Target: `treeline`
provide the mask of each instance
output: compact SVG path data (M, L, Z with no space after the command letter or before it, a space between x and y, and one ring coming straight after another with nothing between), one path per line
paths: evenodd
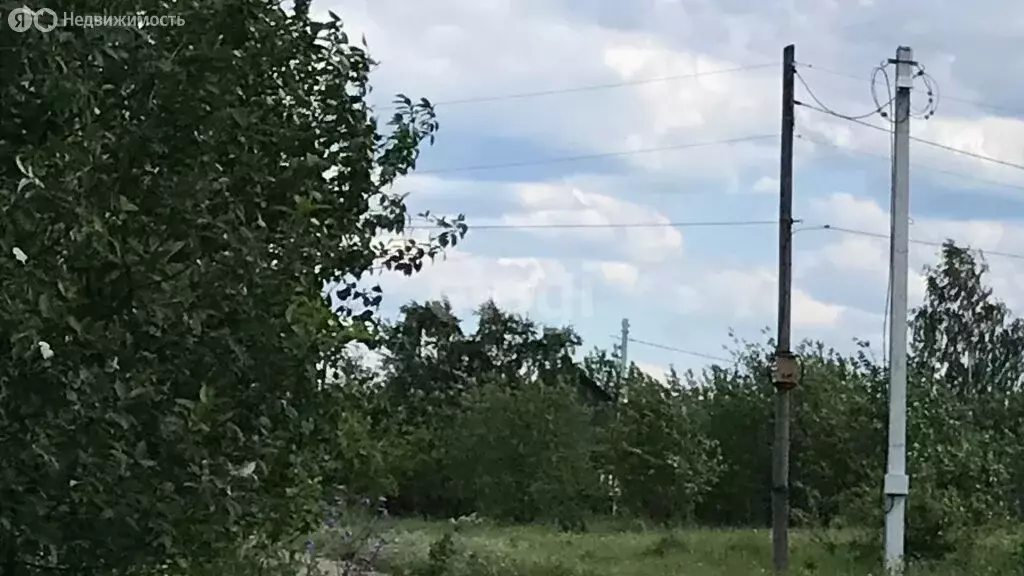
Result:
M664 384L632 365L624 373L616 351L596 349L574 362L581 339L569 328L546 327L486 302L476 313L476 327L455 316L447 302L409 303L381 334L382 366L374 371L350 360L341 384L353 414L363 415L349 451L364 456L363 465L350 467L342 482L366 492L387 495L392 513L451 518L472 513L509 522L552 521L577 529L587 517L617 513L657 522L728 526L767 526L769 519L772 426L771 343L736 343L733 365L708 367L699 374L671 372ZM947 243L940 264L927 272L927 299L911 318L908 444L912 491L909 505L911 550L938 552L951 545L958 529L1022 517L1024 499L1024 390L1024 327L984 285L985 266L966 251ZM844 355L817 341L799 346L803 378L794 395L791 479L795 523L806 526L880 526L887 423L887 371L881 360L870 355L864 342L856 354Z

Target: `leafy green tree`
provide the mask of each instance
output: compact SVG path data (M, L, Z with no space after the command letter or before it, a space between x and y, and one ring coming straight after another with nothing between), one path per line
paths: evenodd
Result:
M465 231L460 225L430 242L387 253L375 237L402 231L407 216L402 197L389 192L392 182L415 167L419 145L438 129L429 103L400 98L385 128L365 101L372 61L362 47L350 44L340 22L312 22L307 1L298 1L291 13L266 0L232 0L213 4L193 0L163 5L186 23L177 27L62 29L46 34L2 35L0 99L6 118L0 125L0 347L0 572L15 576L43 570L87 575L199 570L236 555L241 546L271 550L314 525L325 479L338 476L345 430L365 429L338 407L345 399L325 383L325 367L339 359L347 342L367 335L380 290L367 289L366 274L381 267L410 273ZM338 286L336 314L322 298L324 282ZM134 13L138 4L122 1L104 6L111 13ZM66 12L89 13L94 5L78 0L60 6Z
M451 478L445 467L446 429L459 413L471 382L468 367L473 358L467 354L470 348L460 323L447 300L422 303L410 302L401 308L400 317L382 331L384 385L381 391L386 408L374 425L391 437L395 447L391 466L397 483L390 507L394 513L412 513L449 517L454 515L459 508L456 495L451 489Z
M1012 318L1006 305L993 297L991 288L985 285L983 280L988 268L984 261L975 259L970 251L947 242L943 245L940 263L926 272L926 301L914 312L911 325L914 367L926 383L950 390L960 399L978 402L987 399L999 406L1007 394L1021 391L1024 384L1024 360L1021 355L1024 344L1024 320ZM978 415L987 419L989 413Z
M910 325L913 334L910 363L912 378L909 441L913 475L932 495L931 510L917 506L932 519L941 519L950 528L975 525L1019 513L1024 479L1021 444L1024 437L1022 390L1024 379L1024 321L1013 317L1005 304L994 297L991 288L985 285L988 264L965 249L948 242L943 245L939 264L926 270L926 299L913 313Z
M461 493L474 503L474 510L485 516L501 520L520 522L556 520L570 527L578 525L589 511L599 492L599 475L593 464L592 452L598 447L588 408L580 400L573 383L526 380L514 386L501 382L486 382L468 397L466 410L453 426L450 465Z
M876 487L883 469L886 427L885 374L867 354L868 343L862 342L856 355L844 356L820 343L804 342L797 347L802 366L801 384L794 393L792 439L791 476L792 503L798 519L813 525L829 525L838 520L843 520L844 507L861 494L865 486Z
M698 522L711 525L767 525L770 515L771 433L771 392L767 347L744 343L741 349L735 353L738 362L730 370L714 365L689 382L704 414L705 434L715 443L721 454L723 470L720 481L714 484L710 492L698 506L696 511Z
M500 309L492 302L485 302L477 310L478 321L475 332L467 333L447 301L433 301L422 303L411 302L401 308L401 317L383 331L382 346L388 350L384 363L385 381L383 390L390 412L382 423L400 447L394 465L398 484L391 508L397 512L413 512L435 516L451 517L475 508L472 493L455 489L451 460L452 425L470 409L479 409L478 392L485 383L511 387L558 384L560 390L578 388L581 374L571 358L580 338L570 330L543 327L526 318Z
M611 471L621 491L621 504L624 509L662 523L687 521L693 519L696 507L719 479L722 468L716 444L704 432L698 406L689 402L690 397L679 385L668 387L633 365L622 388L622 398L609 431Z

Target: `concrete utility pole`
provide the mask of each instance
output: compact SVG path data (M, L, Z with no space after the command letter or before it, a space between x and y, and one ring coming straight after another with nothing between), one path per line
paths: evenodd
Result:
M889 325L890 367L887 471L884 479L885 507L885 559L888 570L893 574L903 573L905 514L907 496L909 492L909 478L906 472L906 412L909 219L909 155L911 96L913 81L913 50L902 46L896 50L896 58L888 61L896 65L896 83L893 156L892 161L891 260L892 305Z
M792 227L792 184L793 164L795 45L788 45L783 50L782 113L780 179L778 302L778 327L774 382L776 390L775 399L772 486L773 566L776 575L786 574L789 567L788 534L790 515L789 492L790 422L790 391L797 383L796 359L791 350Z

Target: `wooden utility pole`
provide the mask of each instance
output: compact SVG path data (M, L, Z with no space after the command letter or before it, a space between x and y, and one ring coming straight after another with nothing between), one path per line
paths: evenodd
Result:
M787 45L783 52L781 156L780 161L779 263L778 278L778 326L774 381L775 396L772 489L772 533L774 574L779 575L787 573L789 565L788 535L790 514L789 493L790 421L790 390L797 384L797 364L791 349L792 236L792 194L794 114L795 45Z

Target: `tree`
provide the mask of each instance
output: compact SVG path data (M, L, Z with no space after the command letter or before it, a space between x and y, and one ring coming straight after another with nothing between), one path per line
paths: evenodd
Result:
M395 512L410 512L447 517L463 513L477 503L473 491L459 493L454 486L458 481L450 467L454 457L451 443L464 441L452 432L453 422L465 417L468 410L480 415L481 404L511 400L493 391L480 399L483 387L529 388L539 394L537 386L557 386L559 395L566 390L587 390L583 375L571 359L580 338L571 330L544 327L522 316L502 310L492 302L485 302L477 308L478 323L475 332L466 333L448 301L431 301L423 303L411 302L402 307L400 318L383 331L382 345L387 351L384 363L385 380L382 392L389 406L389 414L379 424L398 440L403 456L394 462L398 486L391 508ZM513 398L533 398L533 392Z
M313 526L324 479L334 475L341 412L328 406L336 398L323 373L352 339L368 339L380 290L368 286L367 274L381 267L411 273L465 232L461 222L426 244L411 243L391 252L375 239L383 233L401 233L407 216L402 197L388 191L393 182L414 168L420 144L438 129L430 104L400 97L385 130L365 100L372 61L363 48L350 43L338 19L325 24L310 20L308 0L287 13L268 0L233 0L212 4L192 0L160 5L185 23L176 27L70 29L3 37L0 140L0 249L0 354L0 572L16 575L56 569L82 575L139 573L169 564L176 570L199 569L236 554L242 544L270 549ZM325 281L338 286L335 315L322 294ZM105 7L112 13L134 13L137 4L121 1ZM90 12L92 5L79 0L61 6L66 12Z
M1012 318L1005 304L994 299L991 288L984 285L983 279L988 270L987 263L975 259L969 250L955 246L950 240L942 248L940 264L926 271L926 298L921 307L914 311L911 324L914 366L920 375L933 385L951 390L958 398L976 400L982 397L1002 398L1011 392L1020 392L1024 382L1024 321Z
M716 443L704 433L699 407L689 403L690 397L679 387L667 387L631 364L629 373L622 388L623 400L617 407L616 417L609 430L611 471L621 491L621 503L624 509L662 523L693 520L697 506L718 481L721 473L721 462Z
M457 496L450 488L450 475L444 467L447 447L446 429L460 412L466 394L472 384L469 368L472 362L471 349L458 318L454 315L450 303L433 301L424 303L411 302L401 307L399 318L382 330L381 345L386 354L383 362L384 382L381 393L388 408L374 425L391 436L397 448L392 465L396 480L395 493L389 504L392 512L452 516L458 508Z
M591 425L589 411L575 392L573 383L555 381L525 380L513 386L502 382L485 382L468 396L466 409L453 425L449 463L459 493L475 505L472 510L496 519L520 522L555 519L569 527L578 526L589 510L599 491L599 477L592 456L597 447L595 430Z
M914 384L911 426L918 439L910 455L920 461L919 474L932 483L935 493L947 493L946 501L954 501L959 521L970 524L1021 511L1024 481L1021 444L1024 433L1021 424L1024 413L1024 320L1013 318L1007 306L993 296L993 291L984 281L989 268L981 257L976 258L971 252L948 241L942 245L939 264L926 270L926 300L913 312L910 326L913 334L910 363Z

